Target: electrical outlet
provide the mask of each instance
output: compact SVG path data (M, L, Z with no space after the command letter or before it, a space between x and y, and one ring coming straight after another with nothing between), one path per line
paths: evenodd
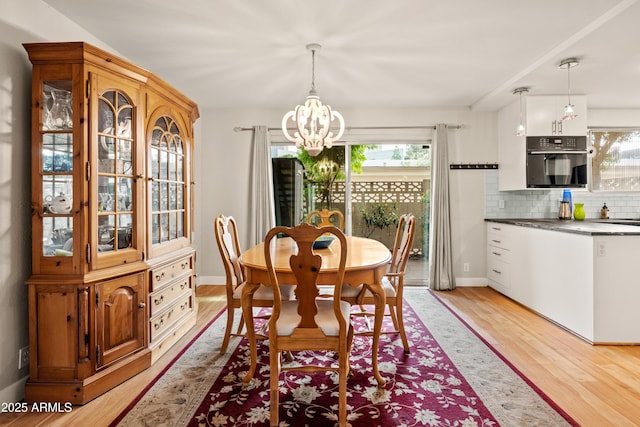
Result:
M27 366L29 366L30 358L30 351L29 346L27 346L20 349L19 350L19 364L18 368L21 369Z
M470 265L469 263L465 263L464 262L463 267L464 272L469 272L470 270Z

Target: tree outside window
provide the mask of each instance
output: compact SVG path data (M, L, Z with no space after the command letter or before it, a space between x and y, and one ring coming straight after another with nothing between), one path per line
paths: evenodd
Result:
M640 129L606 130L592 129L590 133L591 168L591 191L640 191Z

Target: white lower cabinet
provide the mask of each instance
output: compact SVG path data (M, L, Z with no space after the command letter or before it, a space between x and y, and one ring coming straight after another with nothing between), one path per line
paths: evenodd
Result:
M637 308L637 303L640 299L640 278L637 272L637 259L640 252L640 236L626 235L594 235L570 233L491 222L487 222L487 275L489 286L592 343L613 344L640 344L640 312Z
M503 226L502 224L492 223L488 226L487 233L487 278L489 279L490 285L499 291L507 294L510 287L511 279L511 252L512 248L509 230L509 226Z

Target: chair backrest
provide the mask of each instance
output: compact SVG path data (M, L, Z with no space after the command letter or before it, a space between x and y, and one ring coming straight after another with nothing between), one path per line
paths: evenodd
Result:
M414 215L409 213L401 216L399 220L393 250L391 262L388 271L390 273L404 273L409 256L412 248L415 232L416 219Z
M344 216L341 211L336 210L332 210L322 209L324 210L310 212L307 217L307 223L314 225L318 227L327 226L332 225L338 227L342 231L344 231Z
M227 292L231 291L244 282L246 278L244 270L239 260L241 252L239 241L236 220L231 216L225 216L221 214L214 220L214 229L217 243L226 273L226 280Z
M337 241L333 242L331 251L340 251L340 259L337 273L333 278L333 283L322 283L322 285L334 285L334 311L338 320L341 331L346 331L346 323L340 311L340 304L341 290L344 277L347 253L347 243L344 233L334 226L316 227L303 223L295 227L287 227L281 226L271 229L265 239L264 247L266 263L274 296L274 304L269 329L275 328L275 324L280 314L281 300L277 277L272 257L275 255L272 242L277 236L288 236L294 240L298 249L297 254L292 254L288 262L296 279L296 285L295 292L298 303L298 313L301 318L296 329L318 329L315 317L318 311L317 298L320 294L319 289L318 277L322 267L322 257L313 250L314 241L321 236L329 234L335 236ZM295 329L292 335L296 334Z

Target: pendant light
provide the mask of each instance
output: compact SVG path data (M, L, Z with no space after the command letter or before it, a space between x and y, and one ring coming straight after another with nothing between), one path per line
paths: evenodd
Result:
M529 88L527 87L519 87L513 90L513 94L519 94L519 123L516 130L516 136L525 136L526 132L523 119L523 105L522 94L528 92Z
M570 73L570 69L580 64L576 58L568 58L561 61L559 68L567 68L568 86L568 102L564 109L562 120L572 120L576 118L575 107L571 102L571 94Z
M315 52L321 49L321 45L313 43L305 47L312 52L312 73L311 88L304 104L296 106L295 109L286 113L282 120L282 129L285 137L290 141L295 143L297 148L304 148L310 155L315 157L322 151L324 147L330 148L334 141L338 140L342 135L344 131L344 120L341 114L333 110L327 105L323 105L315 89ZM293 121L297 129L293 136L290 135L287 126L289 118ZM338 134L334 136L331 126L332 122L337 119L339 125Z

